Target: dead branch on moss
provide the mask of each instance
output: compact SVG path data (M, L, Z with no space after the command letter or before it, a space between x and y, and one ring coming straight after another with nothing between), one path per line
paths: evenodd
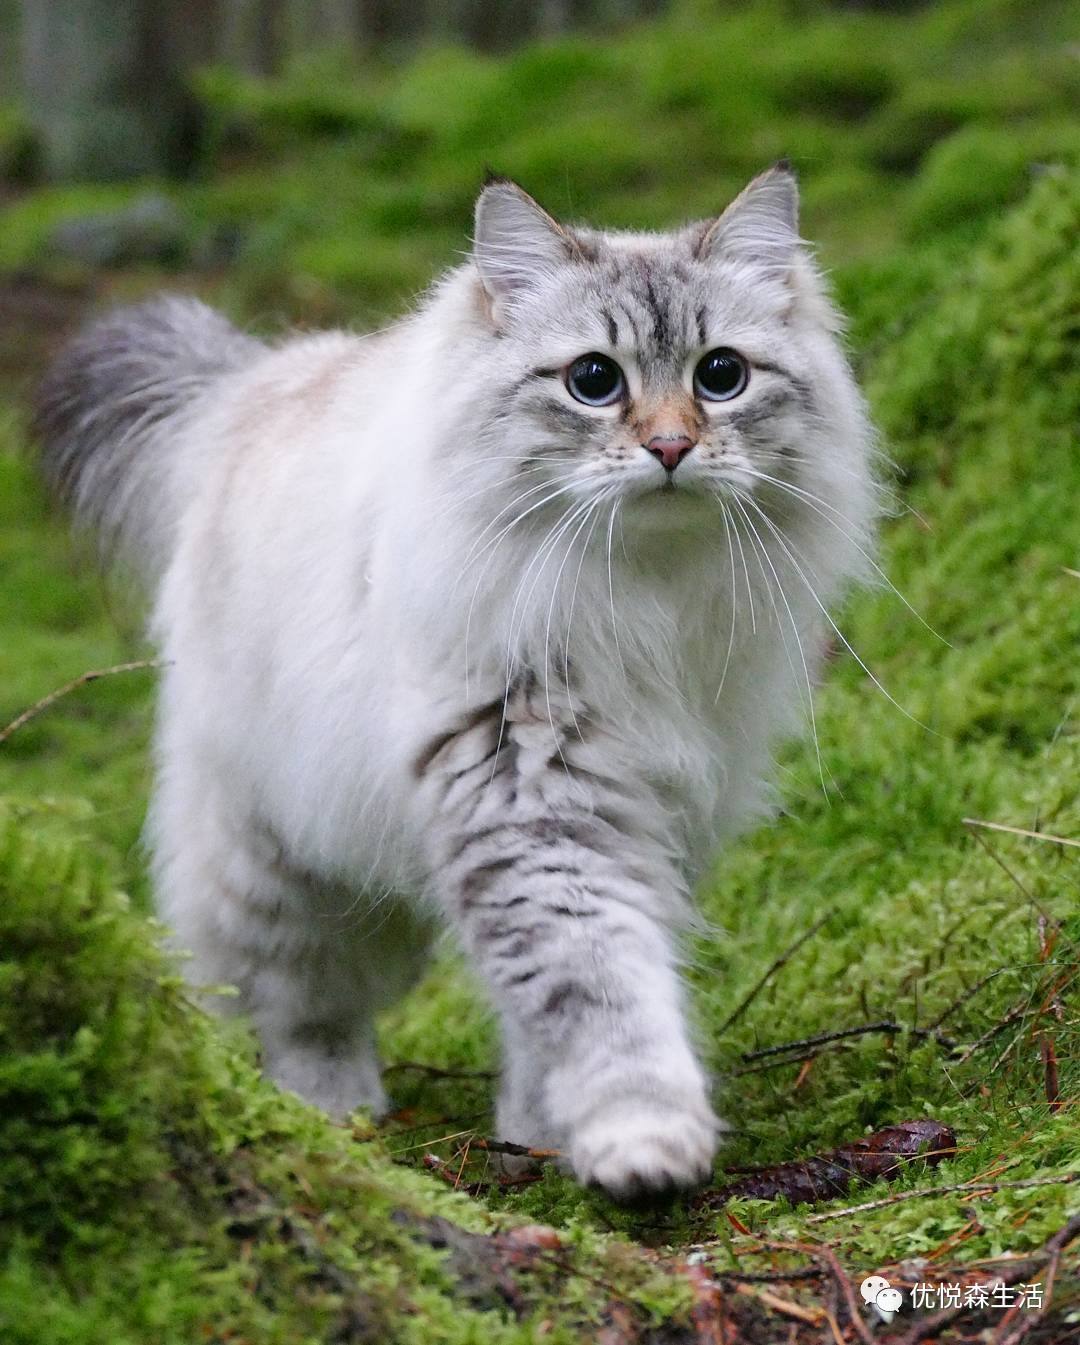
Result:
M933 1032L973 998L992 981L1002 974L1014 970L1012 966L1007 965L997 968L991 972L981 977L948 1005L944 1011L931 1023L927 1027L926 1031Z
M968 818L963 818L963 824L969 827L978 827L1062 846L1080 849L1080 840L1060 837L1050 833L1040 832L985 820Z
M933 1028L908 1027L891 1020L879 1021L824 1033L743 1053L742 1060L749 1062L775 1056L793 1051L803 1051L820 1046L865 1035L876 1034L901 1035L905 1033L919 1038L932 1038L946 1049L951 1050L956 1048L956 1043ZM797 1058L802 1059L809 1058L805 1055Z
M830 910L825 913L770 965L744 998L717 1029L717 1035L722 1035L738 1020L769 981L827 922L834 913Z
M166 666L166 661L157 659L144 659L123 663L100 669L88 671L57 688L30 706L0 730L0 745L7 741L13 734L65 696L93 682L106 677L148 669L159 669Z
M558 1158L562 1156L562 1150L534 1148L506 1141L500 1141L479 1138L472 1141L472 1147L488 1152L501 1155L525 1157L540 1161Z
M1080 1235L1080 1214L1073 1216L1064 1226L1048 1239L1034 1256L1007 1268L994 1278L997 1282L1010 1287L1028 1280L1031 1262L1046 1267L1048 1282L1052 1268L1055 1277L1063 1250ZM940 1335L959 1318L970 1315L977 1310L968 1305L949 1307L914 1324L908 1334L902 1338L900 1345L917 1345ZM994 1338L996 1345L1011 1345L1029 1331L1050 1308L1050 1294L1045 1292L1043 1308L1020 1333L1007 1332L1008 1323L1001 1324L1007 1334L1000 1327ZM1043 1286L1052 1290L1052 1282Z
M1009 1189L1022 1189L1056 1185L1068 1185L1080 1180L1080 1173L1067 1173L1054 1176L998 1182L976 1180L961 1184L937 1186L902 1192L876 1200L810 1215L805 1222L813 1224L888 1207L910 1200L944 1195L959 1194L974 1198Z
M405 1060L386 1065L383 1070L383 1074L405 1071L421 1073L433 1079L468 1080L490 1081L496 1077L495 1071L455 1069L448 1069L419 1062Z

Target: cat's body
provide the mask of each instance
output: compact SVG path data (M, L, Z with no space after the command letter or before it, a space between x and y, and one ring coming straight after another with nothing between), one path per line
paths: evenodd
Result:
M52 473L88 519L117 541L157 592L152 628L165 658L151 833L159 902L198 983L236 983L260 1033L270 1075L332 1111L384 1106L370 1018L416 978L439 913L455 928L500 1008L506 1061L496 1128L504 1139L564 1149L576 1173L619 1194L695 1181L709 1171L717 1126L683 1020L675 938L691 918L690 891L719 842L764 810L770 748L799 722L827 627L822 608L857 569L873 509L868 427L814 272L795 244L793 179L780 169L758 180L718 222L662 237L565 232L510 183L493 183L481 197L475 259L444 279L415 314L376 336L308 335L270 349L239 335L199 304L174 300L104 319L62 357L43 391L41 422ZM613 363L620 395L600 405Z

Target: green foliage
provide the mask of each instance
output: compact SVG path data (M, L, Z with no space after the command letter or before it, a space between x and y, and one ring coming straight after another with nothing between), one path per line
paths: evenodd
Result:
M882 257L897 238L968 229L1023 194L1033 170L1080 160L1075 120L1080 80L1067 40L1068 5L1042 0L1020 12L1012 0L956 0L913 16L815 11L793 23L780 5L761 3L691 16L686 8L608 41L572 35L495 58L452 47L432 47L398 68L370 62L359 71L329 56L305 62L272 84L222 69L204 70L196 84L206 118L199 182L177 191L190 237L178 255L234 262L229 296L238 307L260 311L279 306L307 318L382 315L420 285L468 227L471 203L486 166L517 176L559 214L589 213L610 223L641 227L714 212L754 173L783 155L794 160L803 179L807 228L836 258ZM14 204L0 240L0 266L61 264L50 244L57 223L131 200L146 188L135 183L96 200L93 192L39 192Z

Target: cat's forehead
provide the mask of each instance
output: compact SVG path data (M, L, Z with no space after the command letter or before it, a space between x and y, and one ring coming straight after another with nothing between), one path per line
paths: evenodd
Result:
M586 247L588 260L566 275L553 317L562 330L602 334L606 345L619 350L631 349L646 357L681 356L693 350L724 339L733 340L741 330L759 329L776 321L785 301L777 286L751 276L739 268L698 258L690 230L675 234L583 231L579 235Z

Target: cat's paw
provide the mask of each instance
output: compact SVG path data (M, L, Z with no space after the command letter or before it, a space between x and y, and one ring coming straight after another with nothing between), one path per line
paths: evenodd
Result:
M599 1186L617 1200L628 1201L658 1195L703 1184L711 1173L720 1124L708 1109L681 1110L654 1102L622 1099L595 1113L573 1136L568 1157L577 1179L584 1184Z

